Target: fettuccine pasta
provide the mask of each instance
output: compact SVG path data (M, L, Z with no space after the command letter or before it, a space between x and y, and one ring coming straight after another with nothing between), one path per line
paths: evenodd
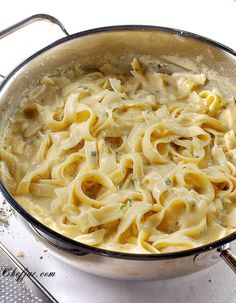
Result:
M120 74L107 66L99 71L87 73L82 71L77 78L69 79L64 76L58 77L44 77L37 88L32 91L9 123L9 128L4 141L0 148L0 178L19 204L33 216L52 229L65 236L89 245L116 251L135 253L164 253L189 249L203 245L228 235L236 230L236 106L234 100L225 100L216 88L207 88L205 75L188 72L169 75L152 70L144 70L136 57L131 63L132 69L130 74Z

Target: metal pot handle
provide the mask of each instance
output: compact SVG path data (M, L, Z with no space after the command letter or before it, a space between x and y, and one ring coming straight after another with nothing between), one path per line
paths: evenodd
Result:
M229 265L232 270L236 273L236 258L233 254L229 248L224 249L223 247L223 250L221 252L220 257Z
M57 25L63 32L66 36L69 36L69 34L62 23L56 18L50 15L46 14L35 14L7 28L1 31L0 32L0 39L1 39L24 27L34 22L39 21L48 21L52 23ZM0 78L4 78L6 76L4 76L0 74Z
M50 15L46 14L35 14L9 27L1 31L0 32L0 39L1 39L14 32L34 22L43 20L48 21L59 26L62 31L63 31L65 35L69 36L69 34L62 23L56 18Z

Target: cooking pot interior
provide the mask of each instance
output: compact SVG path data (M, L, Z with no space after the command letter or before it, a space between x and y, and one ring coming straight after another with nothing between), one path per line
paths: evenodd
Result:
M207 74L208 78L215 82L215 85L224 89L226 94L228 90L236 97L236 62L235 55L233 51L222 46L218 47L214 42L201 38L197 38L193 35L185 32L155 27L144 27L133 26L129 27L115 27L93 30L75 34L57 41L51 45L37 53L20 65L11 73L1 87L0 98L0 137L2 138L5 131L10 116L14 113L22 99L27 95L30 90L38 84L39 79L46 75L57 75L63 71L67 70L77 63L84 69L96 69L107 62L117 67L125 73L129 71L131 59L135 56L145 56L145 63L153 68L159 67L159 63L164 63L163 70L169 73L176 71L181 71L185 70L198 73L203 72Z
M115 27L88 31L70 36L57 41L51 45L35 54L17 67L14 71L10 73L0 88L0 140L3 139L9 119L14 113L21 102L31 89L35 87L43 76L50 75L59 75L60 73L67 72L79 63L82 69L93 70L99 69L103 64L110 63L126 74L130 69L130 62L134 56L141 56L146 68L152 68L158 71L170 73L177 71L185 71L199 73L204 72L214 85L219 87L222 92L226 94L230 93L236 98L236 54L231 50L212 41L206 40L187 33L168 29L149 27L133 27Z

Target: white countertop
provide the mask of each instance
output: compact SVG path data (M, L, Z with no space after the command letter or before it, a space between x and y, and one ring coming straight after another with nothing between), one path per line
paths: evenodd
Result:
M9 228L0 233L0 240L15 254L22 250L25 256L18 259L32 272L36 271L38 275L43 272L55 272L55 277L38 277L42 283L56 298L61 303L75 303L79 302L96 303L110 302L117 303L149 303L153 302L164 303L236 303L236 283L235 274L222 262L201 272L184 277L158 282L133 282L110 280L90 275L73 268L50 255L40 243L36 242L34 238L15 217L11 215ZM24 0L20 1L7 0L1 5L0 16L0 30L30 15L37 13L46 13L51 14L60 19L70 33L101 26L123 24L145 24L166 26L191 31L212 38L236 50L236 2L232 0L205 0L191 1L187 0L143 1L127 1L122 0L118 2L101 0L97 1L88 0L84 1L57 1L28 1ZM5 74L24 58L43 46L63 36L57 28L47 23L36 23L9 38L0 41L0 74ZM236 254L236 245L234 241L233 250ZM0 231L4 228L0 226Z

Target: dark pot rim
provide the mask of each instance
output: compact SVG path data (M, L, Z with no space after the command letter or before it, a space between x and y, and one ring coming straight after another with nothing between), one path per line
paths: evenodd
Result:
M236 239L236 232L233 233L221 239L202 246L187 250L175 252L156 254L142 254L126 253L107 250L87 245L76 241L60 234L51 229L33 217L20 206L7 190L0 180L0 190L8 203L29 223L42 232L69 247L71 247L71 253L91 253L104 256L122 259L139 260L159 260L180 258L198 254L215 249L219 248ZM182 30L158 26L140 25L122 25L118 26L112 26L97 28L80 32L67 36L56 41L33 54L16 67L2 82L0 88L0 93L13 76L19 71L28 63L43 53L52 48L71 40L90 35L107 32L130 31L149 31L166 32L184 37L191 38L214 46L236 57L236 52L232 49L220 43L205 37L189 32ZM63 250L59 244L58 247ZM67 253L70 250L66 249Z

